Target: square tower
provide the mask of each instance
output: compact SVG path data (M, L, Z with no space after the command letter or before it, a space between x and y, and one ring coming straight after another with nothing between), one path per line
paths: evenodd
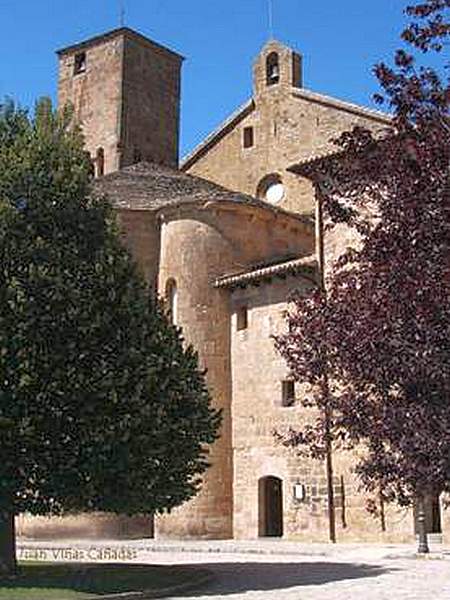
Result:
M58 51L59 63L58 103L60 108L69 102L73 105L77 121L82 125L87 150L94 161L97 175L102 175L144 160L176 168L178 164L181 66L183 59L180 55L148 39L135 31L124 27Z

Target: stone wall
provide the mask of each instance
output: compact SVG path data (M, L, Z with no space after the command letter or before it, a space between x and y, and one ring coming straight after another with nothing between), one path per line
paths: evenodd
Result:
M287 306L285 297L295 289L307 289L313 285L304 280L291 277L284 281L276 280L271 284L235 290L232 294L232 306L233 314L231 322L232 335L233 428L234 485L234 536L239 539L258 538L259 518L258 483L262 477L275 476L283 480L284 533L289 536L297 530L297 509L292 500L290 491L304 474L301 470L301 461L288 453L274 441L274 430L282 431L286 426L297 421L302 411L299 407L281 407L281 381L287 377L287 369L282 358L276 354L271 336L283 331L283 313ZM244 306L248 309L248 328L237 331L237 311Z
M16 532L19 537L27 539L53 540L68 539L131 539L152 538L154 533L153 518L148 516L139 516L129 517L125 515L119 515L112 513L102 513L96 512L67 515L62 517L54 516L50 517L36 516L21 514L16 519Z
M123 60L124 40L123 36L118 36L86 48L86 70L74 75L75 58L79 51L75 49L59 56L58 105L60 109L68 103L73 104L76 120L82 124L86 147L92 158L96 157L97 150L103 147L105 159L105 173L117 170L120 165L120 156L118 152L118 146L120 139Z
M157 537L229 538L232 531L232 489L231 422L231 408L228 297L222 290L215 289L209 285L211 277L218 276L225 267L233 265L233 251L228 242L218 231L198 218L186 218L170 220L163 222L161 234L161 267L159 276L160 290L164 290L169 280L175 281L177 293L176 323L183 328L183 336L198 350L201 367L207 369L207 381L213 400L213 405L223 410L223 420L219 440L210 448L209 459L211 466L204 478L201 493L191 501L167 515L157 519Z
M258 479L272 475L282 479L284 492L285 536L307 540L322 540L327 538L328 524L325 469L323 464L303 460L274 444L273 429L299 424L311 416L298 406L283 408L279 406L280 382L286 373L281 359L275 355L270 336L282 326L282 314L290 287L299 285L298 281L289 280L235 291L232 295L232 397L234 492L234 535L239 538L253 538L258 536ZM293 53L282 46L278 48L281 64L279 85L266 86L265 58L278 46L271 43L263 51L254 65L254 99L224 127L215 134L187 159L183 168L189 172L204 177L234 190L255 195L260 181L270 173L280 175L286 192L278 206L297 212L315 214L314 190L310 182L285 171L290 165L334 150L331 139L357 124L376 130L389 126L389 120L381 114L304 90L299 76L296 85L291 78ZM334 456L335 471L336 519L338 540L412 541L414 534L412 511L392 506L384 506L385 532L382 528L381 520L372 518L365 509L366 499L353 473L355 454L338 452ZM326 268L350 245L357 243L354 233L343 226L326 234L324 241ZM249 324L246 330L236 332L236 313L241 305L247 305ZM293 500L292 489L295 482L305 483L306 497L304 503ZM244 130L253 126L254 145L244 149ZM449 514L442 512L444 533L450 522Z
M312 252L313 234L311 227L289 216L235 204L215 203L206 210L191 206L162 210L159 215L162 221L159 289L162 294L169 280L175 281L177 290L177 308L176 323L181 326L187 342L192 343L198 352L201 366L207 370L207 379L214 405L224 411L221 438L210 448L210 461L212 465L205 475L202 490L196 498L171 513L157 519L156 530L158 537L179 537L230 538L233 531L233 474L231 397L232 399L230 300L229 291L215 288L213 283L217 277L247 268L255 262L271 258L274 254Z
M335 148L331 140L355 125L378 129L386 126L389 120L381 114L305 90L291 83L293 52L281 45L272 43L267 45L255 63L254 76L254 95L252 108L242 111L242 118L236 117L233 126L220 132L207 144L193 153L185 162L183 168L193 174L201 176L236 191L256 195L259 182L269 174L279 174L285 187L285 196L278 205L289 210L304 213L313 213L315 204L312 186L309 182L287 171L288 167L304 159L329 152ZM280 57L280 84L267 86L265 79L265 58L278 46ZM253 127L254 145L248 148L243 146L243 132L246 127Z
M127 166L140 161L153 162L175 168L178 166L180 95L181 57L168 51L136 37L126 37L124 48L123 95L122 115L123 121L121 167Z
M117 217L119 227L123 237L123 241L137 265L141 273L150 286L156 291L157 287L159 269L160 247L160 225L154 213L143 210L119 210Z
M299 400L307 391L296 383L296 403L289 407L281 407L281 383L288 373L284 361L275 351L272 337L285 330L284 313L288 305L285 299L295 290L303 292L311 288L312 283L300 277L289 277L285 280L275 279L270 283L236 289L231 293L232 327L231 343L232 359L232 430L234 485L234 536L238 539L256 539L259 535L261 505L259 494L259 480L269 476L280 478L283 483L283 506L284 538L305 541L328 541L328 511L326 471L324 463L299 457L293 450L283 448L275 439L274 431L282 432L290 427L298 429L315 418L315 412L300 405ZM338 448L333 452L336 529L338 541L412 542L414 538L413 510L391 505L384 506L384 532L380 516L374 518L366 510L367 497L354 473L356 454ZM237 331L237 313L244 305L248 311L248 328ZM444 539L450 539L450 517L445 510L442 514ZM301 502L294 498L294 485L299 483L305 485L305 498Z
M76 119L82 125L86 146L92 158L96 159L98 149L102 148L104 152L104 173L114 172L120 168L145 160L176 167L178 163L180 80L182 57L130 30L124 28L59 52L58 106L62 107L70 102L74 106ZM85 53L85 67L76 74L75 62L80 53Z

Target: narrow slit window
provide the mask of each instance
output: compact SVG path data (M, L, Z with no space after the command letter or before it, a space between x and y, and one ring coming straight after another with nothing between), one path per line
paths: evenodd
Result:
M247 329L248 327L248 310L246 306L242 306L244 307L240 307L237 311L237 316L236 327L237 331L241 331Z
M166 300L168 312L169 320L173 325L177 325L178 313L178 292L176 283L174 279L169 279L166 285Z
M75 55L74 70L74 75L76 75L82 73L86 71L86 54L85 52L81 52Z
M284 407L292 407L295 403L295 382L292 380L283 380L282 383L282 392L281 405Z
M95 177L96 175L96 163L95 159L92 158L91 154L87 151L85 151L85 155L87 160L89 164L89 176L91 177Z
M97 177L100 177L104 175L104 168L105 162L104 149L102 148L98 148L96 154L96 173Z
M245 127L243 131L243 147L246 148L250 148L254 146L254 132L253 127Z

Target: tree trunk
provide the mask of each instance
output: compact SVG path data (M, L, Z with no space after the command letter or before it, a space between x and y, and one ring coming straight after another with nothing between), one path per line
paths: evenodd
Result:
M381 530L382 532L386 532L386 522L385 509L385 505L384 498L381 492L380 493L379 497L380 505L380 518Z
M425 501L424 494L420 494L417 498L417 521L419 541L418 548L418 553L423 554L429 553L426 522L425 509Z
M13 514L5 513L0 513L0 577L7 576L14 576L17 571L16 549L15 536L15 519Z
M333 453L330 422L331 424L331 414L328 405L325 409L326 433L326 463L327 485L328 512L329 524L329 538L332 543L336 543L336 528L335 511L334 488L333 481L334 477L333 468ZM323 213L322 198L316 187L316 200L317 204L316 213L316 250L318 259L319 273L319 283L322 290L326 293L325 274L324 228L323 219ZM329 386L328 373L327 370L324 374L323 388L324 396L329 402Z
M326 455L327 488L328 509L329 527L329 538L332 543L336 543L336 534L335 511L334 491L333 478L334 480L332 457L332 444L329 431L329 421L328 410L327 413L327 432Z

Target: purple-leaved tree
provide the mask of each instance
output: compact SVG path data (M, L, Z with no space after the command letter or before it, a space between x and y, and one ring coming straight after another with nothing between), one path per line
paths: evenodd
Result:
M318 201L328 223L344 223L359 233L361 243L342 254L327 273L326 282L309 297L295 298L289 311L287 333L276 339L276 345L297 380L312 384L313 394L307 401L319 409L316 426L282 434L282 442L312 456L323 456L326 445L338 440L350 447L363 444L367 451L357 459L356 472L366 490L405 506L415 505L419 514L420 552L428 552L424 516L424 499L450 491L450 86L448 52L450 34L450 0L426 0L405 8L410 22L401 35L406 47L397 51L393 67L378 63L374 70L383 90L375 99L393 111L392 126L380 134L357 128L336 140L337 154L292 170L315 181ZM433 53L433 67L419 65L419 57Z

